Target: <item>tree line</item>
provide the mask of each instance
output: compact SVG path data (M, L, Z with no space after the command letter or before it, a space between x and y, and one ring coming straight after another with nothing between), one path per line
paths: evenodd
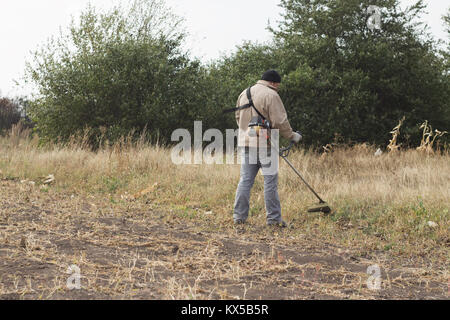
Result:
M150 140L170 141L171 133L178 128L193 129L194 121L203 121L203 127L223 130L236 127L233 115L223 115L222 110L235 106L238 95L246 88L254 84L266 69L277 69L283 78L280 94L286 107L292 127L302 132L306 146L322 146L337 139L349 143L367 142L384 146L389 139L389 132L405 116L401 143L413 145L420 140L419 126L426 120L436 129L450 130L449 47L444 48L430 35L420 19L426 7L422 0L403 10L397 0L282 0L283 15L278 25L270 28L274 39L267 43L245 42L232 53L205 65L182 48L186 33L179 17L174 16L161 0L136 0L129 8L117 7L105 13L89 5L67 30L38 49L27 66L27 81L38 87L38 94L29 100L29 114L35 125L34 129L44 141L66 140L89 127L91 143L95 146L101 138L113 141L132 132L136 135L146 132ZM371 24L374 12L367 9L375 4L381 23L376 29ZM449 33L450 20L448 11L443 21Z

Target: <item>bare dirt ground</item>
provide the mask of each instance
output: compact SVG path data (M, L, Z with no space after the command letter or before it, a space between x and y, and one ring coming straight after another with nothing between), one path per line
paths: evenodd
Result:
M403 259L390 257L384 252L369 252L363 255L318 240L310 236L294 236L291 229L281 229L250 224L236 228L231 222L222 227L208 224L208 218L200 222L156 209L150 209L146 203L121 205L107 199L71 194L50 190L43 192L36 187L5 179L0 181L0 299L449 299L447 265L435 265L423 257ZM378 263L381 270L381 290L369 290L367 267ZM67 289L68 269L72 264L80 267L81 289Z

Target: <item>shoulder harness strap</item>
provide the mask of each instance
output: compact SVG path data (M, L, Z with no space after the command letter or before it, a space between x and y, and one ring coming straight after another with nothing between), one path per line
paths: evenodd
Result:
M252 99L251 92L251 88L253 87L249 87L246 92L247 97L249 101L249 103L239 107L225 110L224 109L223 113L227 113L234 112L249 108L249 107L253 107L254 109L260 117L264 120L266 120L266 119L258 110L255 106Z

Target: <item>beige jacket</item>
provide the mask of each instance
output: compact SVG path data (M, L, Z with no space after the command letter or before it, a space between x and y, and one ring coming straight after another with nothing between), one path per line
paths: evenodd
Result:
M285 108L276 88L270 85L270 82L264 80L260 80L251 89L251 95L255 106L258 110L270 123L272 129L278 129L281 136L289 140L292 140L294 133L288 120ZM243 147L254 146L253 138L248 135L249 130L248 125L252 117L257 116L257 112L251 107L236 112L236 120L239 127L239 133L238 146ZM245 89L240 95L237 101L236 107L238 107L249 103Z

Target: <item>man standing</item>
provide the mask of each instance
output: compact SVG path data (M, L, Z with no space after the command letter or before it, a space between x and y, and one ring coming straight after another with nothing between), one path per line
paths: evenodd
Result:
M252 143L252 137L255 133L259 136L263 135L268 138L266 131L260 130L261 126L257 125L257 119L264 124L270 124L270 129L278 129L280 134L287 139L297 143L301 140L302 136L298 133L294 132L290 126L284 106L278 92L281 81L281 76L274 70L269 70L263 74L262 79L255 85L248 90L243 91L239 97L237 103L236 120L239 127L239 141L238 146L242 153L240 179L236 194L233 219L235 224L244 224L248 217L249 209L250 191L254 183L254 180L260 168L264 177L264 195L267 214L267 225L276 225L282 227L288 226L282 219L280 202L278 192L278 166L274 172L270 159L271 155L270 141L266 151L261 152L258 142L256 145ZM250 103L251 107L243 108L238 108L245 105ZM256 152L252 152L253 148L260 149ZM257 157L252 157L253 153ZM254 127L258 130L255 132Z

